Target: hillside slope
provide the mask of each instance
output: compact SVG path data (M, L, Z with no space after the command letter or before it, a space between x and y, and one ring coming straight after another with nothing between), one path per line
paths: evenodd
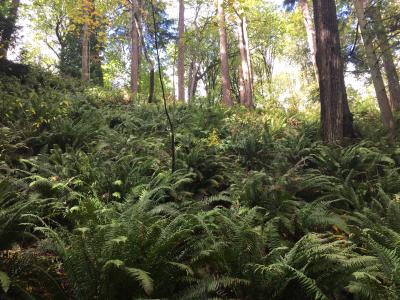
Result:
M38 70L24 70L16 77L0 75L0 249L0 298L9 299L272 299L397 299L400 294L400 150L396 144L390 144L376 131L363 141L341 146L327 146L318 139L318 123L315 116L302 113L287 114L277 105L265 112L191 105L170 106L176 127L177 172L170 172L169 132L162 108L156 105L125 104L119 92L84 86L70 79L57 77ZM360 128L374 128L380 122L376 117L359 113L355 116Z

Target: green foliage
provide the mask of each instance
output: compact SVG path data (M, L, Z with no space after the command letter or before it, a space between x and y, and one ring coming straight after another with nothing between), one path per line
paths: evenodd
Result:
M264 111L249 112L233 108L176 105L174 112L177 138L177 172L170 173L170 149L167 124L160 106L123 103L119 92L85 86L34 70L22 80L1 79L1 93L5 101L0 130L0 297L7 299L133 299L200 299L204 298L227 299L397 299L400 292L399 220L400 216L400 160L398 147L386 143L380 135L342 146L326 145L319 140L315 116L296 113L287 114L277 106ZM360 114L355 116L361 126L371 120Z

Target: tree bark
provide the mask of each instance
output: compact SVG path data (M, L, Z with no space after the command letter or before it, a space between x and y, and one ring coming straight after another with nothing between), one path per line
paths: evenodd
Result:
M194 62L191 62L189 71L188 94L188 102L191 102L193 99L194 98L197 87L197 85L199 78L198 74L199 70L199 66L193 61Z
M247 31L247 21L242 11L236 11L238 24L239 25L237 34L238 40L239 55L240 59L239 68L239 96L241 104L248 108L253 108L253 103L252 96L253 98L252 87L252 73L250 56L249 49L249 45Z
M369 31L367 20L365 15L365 11L367 6L367 0L354 0L354 5L356 14L359 22L361 34L366 54L367 62L368 66L370 70L371 79L372 79L381 113L383 123L393 136L395 128L395 124L388 97L387 96L384 83L381 72L379 66L379 61L375 52L374 47L372 33L373 32Z
M185 9L184 4L184 0L179 0L179 11L178 34L178 64L177 68L178 74L178 100L185 102L185 44L184 35L185 31L184 16Z
M196 94L198 84L199 80L198 74L199 68L200 67L196 65L195 68L193 80L190 86L190 99L193 100Z
M316 59L316 45L315 28L313 24L308 4L308 0L299 0L299 4L303 15L303 19L307 35L307 39L310 52L311 56L311 60L317 84L319 82L318 71Z
M239 73L239 91L240 103L245 106L247 101L247 95L245 79L245 73L246 65L245 67L246 61L246 56L244 52L243 38L241 25L240 26L237 33L239 52L239 58L240 60L238 69Z
M82 75L82 80L85 81L89 81L90 79L90 29L88 20L91 18L91 15L93 11L93 0L83 1L83 7L82 7L84 19L85 19L82 30L82 71L81 69Z
M313 0L314 14L314 20L316 32L316 56L319 78L321 110L321 121L323 138L326 142L331 143L341 142L345 135L353 135L351 114L348 109L347 98L344 81L343 64L343 60L341 56L339 34L335 0Z
M375 8L372 9L373 24L375 33L378 40L380 49L382 53L383 64L388 82L389 98L390 105L393 112L400 110L400 86L398 74L395 66L391 47L389 43L387 35L384 27L379 2Z
M4 59L5 60L7 59L8 51L12 43L13 38L13 34L15 33L19 6L20 4L20 0L13 0L10 7L9 16L5 25L6 25L1 35L0 46L0 59Z
M139 28L138 24L139 16L138 17L139 11L139 6L137 0L132 0L131 7L130 6L131 12L131 83L130 81L131 87L131 92L134 97L137 95L138 91L139 69L140 59L140 47Z
M249 78L250 82L251 90L253 90L253 73L251 59L250 47L249 43L248 32L247 27L248 29L247 20L247 19L244 15L243 20L243 36L245 49L246 51L248 68L249 72Z
M138 30L140 42L141 42L143 52L148 65L149 71L149 88L148 103L152 103L154 102L155 82L155 64L149 54L147 50L143 33L143 25L141 21L141 15L139 14L137 19L136 18ZM139 4L142 5L142 3ZM140 21L138 21L139 18Z
M194 74L195 62L192 58L189 66L188 79L188 88L187 92L188 102L190 102L191 98L191 86L194 79Z
M229 75L228 53L227 50L228 47L225 21L224 4L224 0L218 0L217 2L218 10L217 8L218 18L219 29L220 45L220 51L221 69L222 89L223 103L228 106L232 106L233 104L231 97L231 87Z
M253 100L253 79L251 61L249 42L247 28L247 19L244 15L241 20L242 20L241 24L243 40L243 44L245 57L244 56L245 61L245 65L247 68L245 73L246 95L246 99L245 106L248 108L253 108L254 105Z
M88 23L83 25L82 40L82 80L85 81L89 81L90 77L90 72L89 67L90 69L89 54L89 40L90 36Z
M154 98L155 82L155 75L154 64L151 64L149 70L149 92L148 103L152 103L154 102Z

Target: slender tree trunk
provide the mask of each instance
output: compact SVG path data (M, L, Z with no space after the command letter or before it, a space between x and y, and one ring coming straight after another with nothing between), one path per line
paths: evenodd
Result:
M90 77L92 82L98 85L103 86L104 86L104 76L102 67L101 50L103 47L103 45L98 35L93 33L90 44L92 45L89 50L90 54L89 58L90 66Z
M383 63L388 82L389 95L390 95L389 99L391 107L393 112L400 110L400 86L398 74L395 66L392 52L384 26L381 14L380 5L381 4L377 3L377 7L373 9L372 13L374 30L379 43L380 49L382 53Z
M355 131L355 130L353 126L353 115L350 110L348 101L346 88L344 90L344 97L345 101L343 103L343 136L349 138L351 138L360 137L360 136L359 132ZM343 79L343 86L345 85L344 78Z
M155 74L154 65L155 64L151 63L149 73L149 92L148 103L152 103L154 102L154 98L155 82Z
M351 116L350 111L346 109L347 103L347 97L345 89L343 67L343 61L341 56L339 34L335 0L313 0L314 14L314 20L316 31L316 56L319 78L321 110L321 117L322 131L324 140L330 143L341 142L345 134L353 135Z
M308 0L299 0L299 3L303 16L304 23L307 35L307 39L310 52L311 56L311 60L313 67L315 76L317 83L319 82L318 71L316 59L316 45L315 28L313 25L313 23L308 4Z
M82 42L82 80L85 81L89 81L90 77L90 72L89 67L90 69L89 54L89 38L90 40L89 26L86 24L83 25Z
M188 102L192 101L195 95L196 87L197 89L198 76L199 68L197 64L193 61L192 61L190 65L189 73L188 92Z
M6 23L7 26L4 29L1 36L0 49L0 59L2 59L6 60L7 58L8 51L11 45L13 37L13 35L15 32L19 6L20 4L20 0L13 0L11 4L11 6L8 19Z
M159 49L159 45L157 35L158 30L157 28L157 24L155 16L155 9L153 1L151 1L151 9L153 22L155 47L158 67L159 76L164 107L165 114L168 121L169 126L170 130L171 152L171 173L175 172L176 168L176 156L175 133L175 128L168 110L167 106L167 102L165 89L162 74L161 62L160 58Z
M217 4L218 6L218 20L219 26L220 48L221 72L222 83L222 87L223 103L228 106L232 106L233 104L231 97L231 87L229 75L228 55L227 51L228 47L226 28L225 21L224 4L224 0L218 0Z
M190 101L190 87L193 80L193 74L195 63L193 59L192 58L189 65L188 76L188 88L187 92L188 102Z
M247 27L247 18L243 15L242 22L242 26L243 42L246 59L247 72L246 77L247 75L246 82L246 89L247 95L246 100L246 107L251 108L255 107L254 106L253 99L253 78L251 62L250 48L249 43Z
M184 23L185 19L184 15L185 9L184 4L184 0L179 0L179 11L178 34L178 71L178 100L185 101L185 39L184 41L185 25Z
M193 80L190 87L190 99L193 100L196 94L199 78L198 76L199 66L196 65L195 68L193 79Z
M388 97L387 96L384 83L381 72L379 66L379 61L375 52L373 43L372 32L368 32L368 24L365 15L365 11L367 3L367 0L354 0L355 11L359 22L361 34L366 54L367 62L370 70L371 78L373 82L377 98L381 113L383 123L389 130L393 135L395 128L395 124Z
M131 9L131 92L133 96L136 96L138 91L139 70L140 56L140 47L139 28L138 24L139 16L139 6L137 0L132 0Z
M145 40L143 34L143 29L142 22L138 20L137 24L140 42L141 42L142 48L149 70L149 88L148 103L152 103L154 102L155 82L155 64L149 54L146 47ZM140 16L142 16L139 14L137 19L141 20ZM140 3L141 7L142 3Z
M93 52L92 50L92 55L90 55L89 60L91 62L90 69L90 76L93 82L101 86L104 86L104 76L102 68L102 61L100 56L100 52L96 48Z
M176 47L174 47L173 61L172 68L172 91L174 106L176 102L176 64L177 58L176 60L177 52Z

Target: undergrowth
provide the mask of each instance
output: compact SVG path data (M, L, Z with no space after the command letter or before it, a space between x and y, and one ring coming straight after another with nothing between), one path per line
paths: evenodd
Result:
M288 115L281 109L246 111L237 107L229 110L216 106L184 105L171 106L176 127L177 171L170 173L169 133L162 109L156 105L126 104L119 93L86 86L36 70L22 78L0 77L1 117L0 144L0 297L6 299L329 299L398 299L400 294L400 147L387 141L379 126L379 120L358 111L355 119L359 128L376 128L361 140L348 141L342 146L328 146L318 139L318 123L315 116L299 112Z

